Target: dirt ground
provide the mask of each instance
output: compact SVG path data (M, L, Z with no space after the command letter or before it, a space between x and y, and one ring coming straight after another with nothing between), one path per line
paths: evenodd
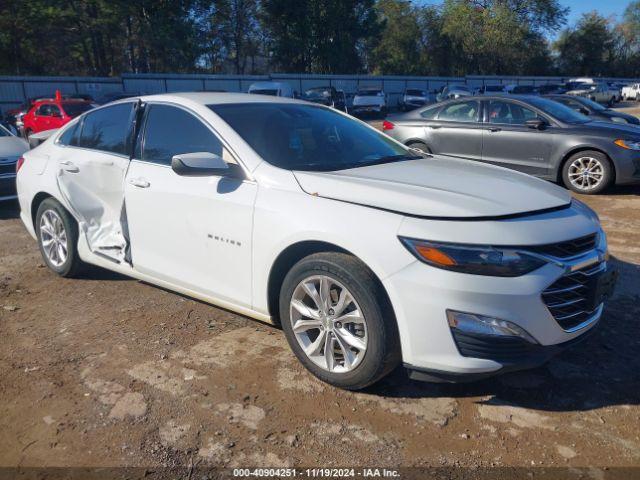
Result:
M290 352L281 330L140 282L96 269L79 280L60 279L43 266L37 247L20 222L15 203L0 207L0 467L79 467L272 466L320 467L342 466L495 467L577 467L560 470L577 478L605 478L619 467L640 467L640 187L618 188L602 196L581 198L597 210L609 236L610 250L621 272L618 289L607 309L597 333L584 343L535 370L464 385L436 385L409 381L402 370L365 392L350 393L322 384L304 370Z

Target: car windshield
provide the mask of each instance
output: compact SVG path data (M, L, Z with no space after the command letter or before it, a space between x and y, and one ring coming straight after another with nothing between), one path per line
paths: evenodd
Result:
M92 103L78 102L69 103L63 103L62 106L65 112L68 116L73 117L77 116L93 108Z
M8 130L7 131L3 125L0 125L0 137L4 137L11 136L11 135Z
M582 82L568 82L567 85L568 90L586 90L590 89L593 85L588 83Z
M278 90L276 89L254 89L248 92L251 94L257 94L274 96L278 96Z
M536 97L528 99L528 103L538 108L544 112L561 121L567 123L585 123L590 121L590 119L584 115L562 104L555 101L543 98L534 98Z
M415 89L410 89L406 90L406 95L423 97L427 95L426 94L424 91Z
M358 97L359 96L375 96L382 95L382 91L380 90L361 90L357 92Z
M295 104L264 103L214 104L208 107L228 124L267 162L277 167L289 170L314 171L334 171L419 158L388 137L365 125L344 115L318 106Z

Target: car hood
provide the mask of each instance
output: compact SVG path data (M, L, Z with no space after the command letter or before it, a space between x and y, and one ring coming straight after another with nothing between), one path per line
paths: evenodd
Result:
M28 150L29 146L27 142L19 137L11 136L10 137L6 136L7 137L0 137L0 158L9 158L18 157Z
M584 124L590 131L595 128L600 130L601 134L609 137L612 136L623 136L627 135L631 138L636 139L640 139L640 129L637 125L594 120ZM612 142L616 138L611 138Z
M332 172L307 172L295 171L294 174L304 192L322 197L359 204L415 216L434 218L469 219L490 218L516 215L570 205L571 197L568 191L542 180L504 168L486 165L471 161L444 158L435 156L429 158L389 163Z

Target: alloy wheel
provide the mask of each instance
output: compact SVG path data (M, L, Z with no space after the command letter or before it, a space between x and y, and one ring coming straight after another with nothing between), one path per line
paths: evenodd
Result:
M322 275L314 275L306 278L298 284L293 293L290 303L290 319L293 332L300 346L309 359L324 370L334 373L344 373L354 370L362 360L367 350L367 325L362 310L349 290L339 282L328 276Z
M48 209L43 212L40 218L40 235L42 247L49 262L55 267L59 267L65 263L68 257L68 247L67 234L62 220L58 213L51 209Z
M605 172L601 161L593 157L579 157L572 162L568 169L568 176L569 180L574 187L579 190L586 191L592 190L598 187L605 177Z

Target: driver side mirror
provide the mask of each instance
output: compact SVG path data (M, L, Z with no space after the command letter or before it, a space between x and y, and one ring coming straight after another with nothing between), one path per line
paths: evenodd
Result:
M544 128L548 125L546 121L540 118L534 118L526 121L525 124L528 128L540 130Z
M196 152L192 153L179 154L172 157L171 166L175 173L182 176L226 176L231 170L228 164L218 155L208 152Z
M583 114L584 115L590 115L590 114L589 110L583 107L578 109L579 113Z

